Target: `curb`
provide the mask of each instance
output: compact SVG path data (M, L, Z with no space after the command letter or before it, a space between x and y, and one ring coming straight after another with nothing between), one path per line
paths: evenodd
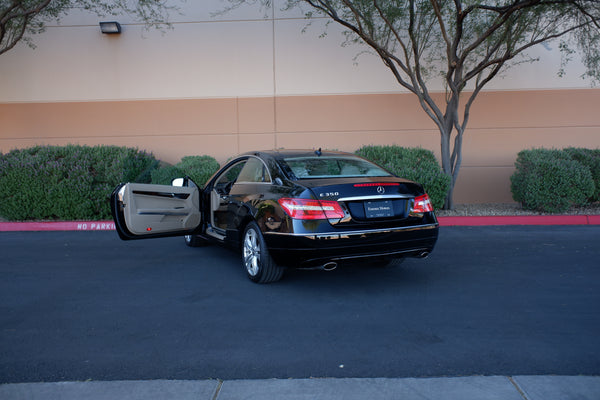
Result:
M549 225L600 225L600 215L530 215L526 216L450 216L438 217L438 222L441 227L458 226L493 226L516 225L548 226ZM112 221L50 221L46 222L0 222L0 232L37 231L108 231L115 230L115 223Z
M115 230L115 225L113 221L51 221L47 222L0 222L0 232L34 231L100 231Z

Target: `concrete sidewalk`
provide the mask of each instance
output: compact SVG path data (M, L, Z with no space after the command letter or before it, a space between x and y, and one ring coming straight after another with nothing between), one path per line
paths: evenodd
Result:
M168 380L136 381L29 383L0 385L0 400L81 400L243 400L276 399L313 400L469 400L600 400L600 376L475 376L451 378L324 378L302 379L173 381Z

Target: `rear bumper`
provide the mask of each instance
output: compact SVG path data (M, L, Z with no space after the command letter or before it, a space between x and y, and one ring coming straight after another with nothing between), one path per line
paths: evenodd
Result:
M329 261L335 261L368 257L420 257L432 251L438 238L439 227L437 223L425 225L406 227L371 230L309 234L296 234L268 232L264 234L270 252L275 262L281 265L295 267L310 267L320 265Z

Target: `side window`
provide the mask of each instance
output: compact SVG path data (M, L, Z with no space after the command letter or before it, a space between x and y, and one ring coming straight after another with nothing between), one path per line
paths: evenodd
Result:
M263 162L256 158L249 158L240 173L238 177L237 182L272 182L268 171Z
M215 183L214 188L218 193L223 194L228 194L233 184L237 181L241 171L248 160L243 160L231 166L225 171L221 174Z

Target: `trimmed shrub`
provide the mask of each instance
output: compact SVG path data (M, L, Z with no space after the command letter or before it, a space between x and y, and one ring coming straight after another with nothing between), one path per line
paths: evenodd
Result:
M184 177L186 174L181 170L175 166L171 165L166 165L152 171L151 180L152 184L170 185L173 179L180 177Z
M563 150L574 160L577 161L587 167L591 172L595 187L593 195L589 198L589 202L596 202L600 201L600 149L572 148L567 148Z
M451 178L443 172L434 155L431 151L421 148L406 148L394 145L386 146L371 146L360 147L355 153L380 165L396 175L422 184L425 190L430 197L434 208L439 209L443 207L450 186Z
M522 204L523 208L543 212L558 213L563 212L573 206L580 206L585 205L595 192L595 185L589 168L572 158L569 152L553 149L532 149L519 152L515 165L517 170L511 177L511 189L514 199Z
M150 172L158 164L152 155L130 148L111 146L98 146L94 147L69 145L67 146L36 146L28 149L14 150L6 154L0 155L0 216L10 220L66 220L89 219L94 220L110 218L110 209L107 198L117 184L124 181L149 182Z
M205 155L203 156L189 156L183 157L179 163L173 166L166 166L153 171L152 174L152 182L156 184L170 184L174 178L188 176L198 185L202 187L208 180L219 168L218 162L212 157Z

